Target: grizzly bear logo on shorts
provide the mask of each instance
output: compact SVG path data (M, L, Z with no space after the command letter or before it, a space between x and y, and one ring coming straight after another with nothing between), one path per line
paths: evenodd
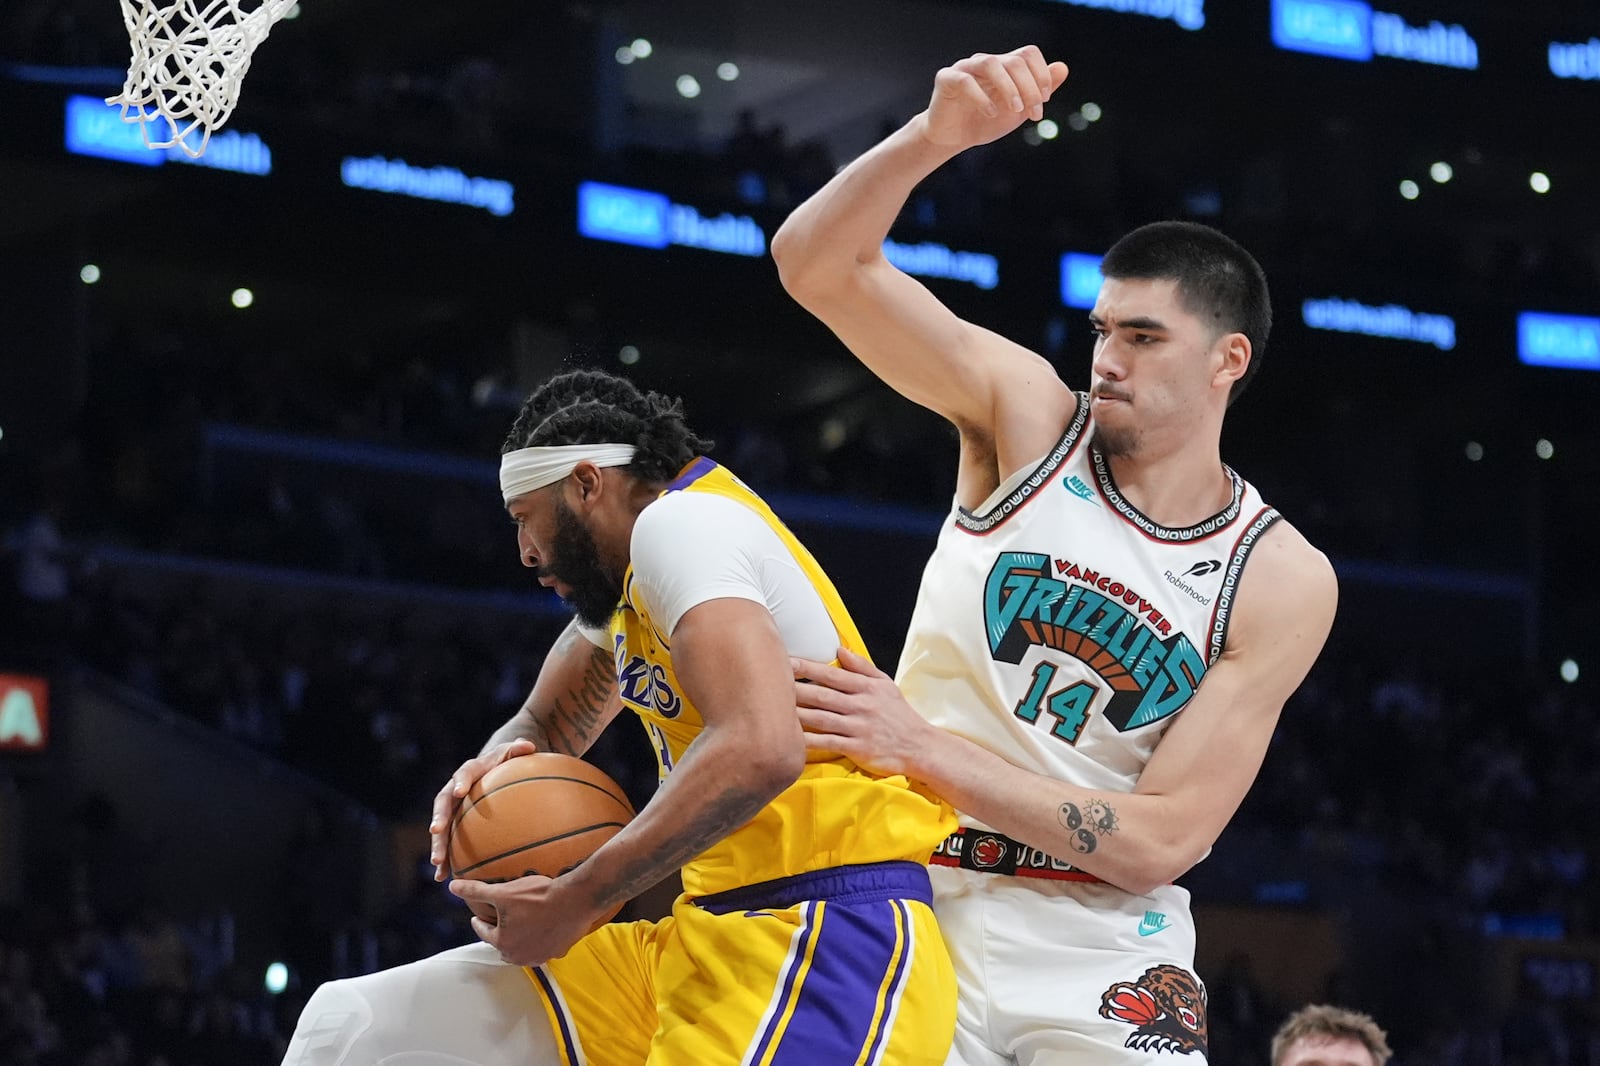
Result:
M1103 994L1099 1012L1102 1017L1126 1022L1137 1027L1125 1042L1125 1046L1143 1051L1151 1050L1187 1054L1198 1051L1204 1054L1208 1045L1205 994L1195 977L1179 967L1164 964L1146 970L1137 983L1117 983Z

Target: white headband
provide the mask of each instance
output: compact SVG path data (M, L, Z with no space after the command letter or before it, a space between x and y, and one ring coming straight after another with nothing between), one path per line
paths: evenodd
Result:
M586 460L598 467L614 467L630 464L637 449L631 445L604 443L557 446L535 446L502 454L499 479L504 502L509 503L513 498L555 483L571 473L579 462Z

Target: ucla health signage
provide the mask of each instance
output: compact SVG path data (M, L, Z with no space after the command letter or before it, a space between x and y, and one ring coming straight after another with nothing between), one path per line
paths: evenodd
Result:
M1525 311L1518 316L1518 355L1521 362L1527 365L1600 371L1600 318Z
M344 157L340 169L342 183L348 187L484 209L498 217L508 216L514 209L514 186L508 181L467 175L458 169L448 166L418 167L399 159L388 159L381 156L364 157Z
M1281 49L1362 62L1370 61L1374 56L1468 70L1478 68L1478 43L1463 26L1434 20L1424 25L1412 25L1399 15L1375 10L1363 0L1273 0L1271 14L1273 43Z
M1302 320L1308 328L1429 344L1443 351L1452 350L1456 344L1456 325L1454 319L1446 315L1421 313L1397 304L1375 306L1336 297L1306 299L1302 304Z
M1548 48L1548 63L1551 73L1559 79L1600 80L1600 38L1592 38L1586 42L1570 43L1552 42Z
M147 148L139 123L122 121L120 106L108 105L102 98L73 94L66 100L64 144L68 153L154 167L169 162L260 176L271 173L271 150L256 134L227 130L211 135L203 156L191 157L176 145L163 149ZM171 140L173 127L165 117L151 116L147 120L151 125L151 141Z
M1069 251L1060 258L1060 298L1064 306L1088 310L1092 309L1097 299L1103 279L1100 268L1103 256Z
M984 253L952 250L946 246L935 242L908 244L885 240L882 246L885 258L894 266L908 274L922 277L946 279L971 284L983 290L994 290L999 280L999 264L995 256Z
M765 254L767 242L764 230L751 218L724 213L711 219L692 206L675 203L662 193L597 182L582 182L578 188L578 233L587 238L658 249L676 245L729 254L757 257Z
M1197 31L1205 26L1204 0L1053 0L1055 2L1077 7L1100 9L1121 13L1172 21L1184 30Z

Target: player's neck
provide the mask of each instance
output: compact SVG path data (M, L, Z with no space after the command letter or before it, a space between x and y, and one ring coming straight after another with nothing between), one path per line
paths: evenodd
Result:
M598 545L602 562L620 575L624 573L631 560L631 546L634 527L641 512L658 498L667 484L659 482L649 482L628 478L621 496L608 511L605 521L598 524L592 531Z
M1157 524L1168 528L1179 529L1195 525L1225 509L1232 500L1233 486L1222 464L1219 447L1214 442L1207 446L1198 444L1162 451L1146 446L1128 454L1107 456L1111 474L1121 495L1134 507Z

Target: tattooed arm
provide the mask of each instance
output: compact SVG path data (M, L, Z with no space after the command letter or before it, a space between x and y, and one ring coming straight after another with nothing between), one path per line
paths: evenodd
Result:
M532 875L497 884L457 880L450 886L457 896L495 908L495 923L473 918L473 929L509 962L532 966L560 956L618 905L651 886L745 823L799 776L804 764L804 743L795 710L788 654L771 614L763 604L730 596L702 602L685 613L671 634L674 670L684 695L700 713L705 727L637 817L580 865L555 879Z
M953 806L994 828L1132 893L1141 895L1179 876L1199 861L1225 828L1254 781L1284 703L1309 670L1329 631L1336 605L1336 578L1326 559L1283 521L1259 545L1242 577L1224 654L1207 670L1202 685L1160 739L1131 793L1085 788L1016 766L971 740L936 728L909 706L891 679L844 651L839 655L846 671L807 661L796 663L797 675L818 683L795 688L808 746L842 753L883 773L904 773L923 782Z
M575 621L567 627L550 651L533 688L523 706L487 740L481 755L500 745L520 738L532 741L541 750L581 756L620 710L613 655L606 649L593 644L578 629Z
M796 716L788 651L767 607L747 599L726 597L703 602L685 613L672 632L672 662L683 694L700 713L705 727L636 819L566 878L600 910L636 895L742 825L798 778L804 764L804 742Z

